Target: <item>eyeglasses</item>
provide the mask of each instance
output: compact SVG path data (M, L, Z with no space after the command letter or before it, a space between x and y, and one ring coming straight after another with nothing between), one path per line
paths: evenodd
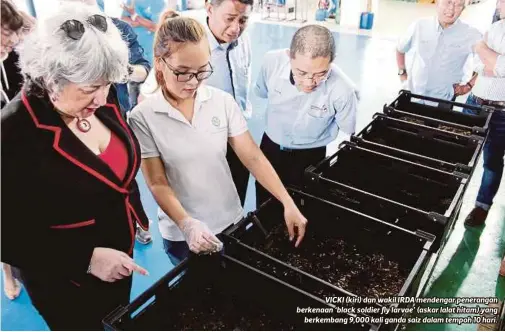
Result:
M173 68L168 64L164 58L161 58L162 60L165 64L173 73L176 77L178 82L187 82L191 80L192 80L195 76L198 81L202 81L209 78L212 74L213 70L212 66L209 61L208 65L210 69L211 70L199 71L195 73L183 72L179 72Z
M80 40L85 32L85 28L83 23L77 20L72 19L66 21L61 25L61 29L66 33L68 37L74 40ZM87 20L87 22L99 30L105 33L107 30L107 21L105 17L98 14L90 16Z
M301 80L308 80L317 82L321 82L327 79L329 75L330 70L327 70L327 71L310 76L309 77L307 73L302 74L298 74L293 71L293 76L296 77Z

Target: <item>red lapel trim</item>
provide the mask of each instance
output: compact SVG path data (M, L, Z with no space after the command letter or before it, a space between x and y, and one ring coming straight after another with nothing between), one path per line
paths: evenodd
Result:
M129 199L127 196L125 199L125 205L128 222L130 230L131 240L130 248L129 249L127 254L132 255L135 242L135 232L136 234L134 223L132 219L130 208L132 210L130 206Z
M55 229L68 229L79 228L92 225L95 224L95 219L92 219L92 220L81 222L70 224L66 224L50 226L50 228Z
M61 128L53 126L49 126L41 124L38 120L26 96L24 90L21 95L23 103L27 109L37 127L43 129L51 131L55 133L53 144L53 148L64 157L74 164L87 172L106 184L116 190L122 193L129 193L126 189L120 187L93 169L71 156L59 147L59 143L61 135Z
M128 200L128 205L130 209L133 214L133 215L137 220L139 225L143 230L147 231L149 228L149 224L147 224L147 226L143 224L141 219L138 216L134 208Z
M139 223L141 223L136 212L129 202L129 192L127 189L120 187L93 169L74 158L59 147L59 143L61 135L61 128L53 126L44 125L39 122L23 90L21 96L22 100L37 128L48 130L54 132L53 148L65 158L117 191L128 195L125 199L125 206L130 230L131 236L131 244L128 253L132 254L135 241L135 232L134 223L132 219L132 212ZM133 166L127 181L123 184L127 188L133 179L135 172L137 162L137 158L136 146L131 132L130 131L116 105L112 104L106 104L106 106L113 108L121 124L125 129L128 135L133 148Z

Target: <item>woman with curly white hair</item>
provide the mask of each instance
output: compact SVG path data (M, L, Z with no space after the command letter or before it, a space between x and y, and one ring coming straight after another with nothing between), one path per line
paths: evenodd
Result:
M26 80L21 92L3 109L1 122L2 170L2 261L20 268L22 280L34 305L52 330L102 330L102 319L119 305L128 303L133 272L147 274L146 270L136 264L132 258L136 223L148 227L147 218L140 201L139 191L135 179L140 163L139 144L120 113L111 83L126 81L129 74L127 47L115 25L95 7L75 3L70 6L61 6L57 12L40 22L20 47L20 68Z

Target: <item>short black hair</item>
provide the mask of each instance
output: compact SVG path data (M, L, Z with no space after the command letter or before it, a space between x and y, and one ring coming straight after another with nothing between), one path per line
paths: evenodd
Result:
M24 25L24 19L14 5L10 1L6 0L1 0L1 23L2 27L11 31L16 32L21 29Z
M296 54L309 54L312 58L323 57L329 57L331 62L334 60L336 51L335 42L333 35L330 30L325 27L318 25L307 25L297 30L291 42L290 51L290 57L295 58Z
M254 0L227 0L230 1L237 1L243 4L253 6L254 4ZM208 2L209 3L216 6L217 7L221 5L224 1L228 1L226 0L207 0Z

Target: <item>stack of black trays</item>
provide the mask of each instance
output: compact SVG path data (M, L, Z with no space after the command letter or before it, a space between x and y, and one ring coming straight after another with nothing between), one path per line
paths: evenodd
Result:
M304 214L311 222L302 245L298 249L288 240L282 205L275 200L269 200L253 213L223 233L225 251L223 255L203 256L192 256L184 261L128 306L119 308L104 320L106 328L112 330L395 330L399 324L387 324L378 318L387 316L380 312L382 306L407 307L412 303L391 304L347 303L331 302L328 298L341 299L363 297L414 296L429 259L429 253L434 237L430 234L414 232L399 228L394 229L379 220L309 194L290 189L290 193ZM357 314L357 309L376 306L378 313ZM322 311L317 313L301 313L302 308L315 308ZM306 323L305 318L327 319L318 323ZM386 317L399 317L391 313Z
M269 200L241 221L223 232L224 253L205 257L192 255L126 307L120 307L104 319L104 327L111 330L397 330L399 322L386 323L385 318L398 318L402 313L383 313L382 309L411 307L413 302L373 303L358 302L364 298L415 297L423 286L421 281L431 256L445 241L458 214L467 184L479 157L485 139L491 111L473 107L477 115L463 115L458 112L415 103L411 98L424 99L403 90L398 99L385 109L385 114L377 114L369 125L349 142L344 142L335 154L306 170L307 186L302 190L288 189L297 205L309 221L304 240L297 249L288 239L282 205L274 199ZM307 308L318 309L317 313L303 312ZM367 307L367 313L357 313ZM438 100L425 98L433 103Z
M464 194L480 156L486 137L488 125L493 111L491 108L483 108L415 95L403 90L392 104L384 107L384 114L375 114L372 121L359 133L351 138L351 142L343 142L336 153L306 170L307 191L336 203L377 218L395 227L399 227L413 231L421 231L434 235L436 239L431 250L436 253L445 243L451 232L458 217ZM474 114L461 113L462 108L469 108Z

